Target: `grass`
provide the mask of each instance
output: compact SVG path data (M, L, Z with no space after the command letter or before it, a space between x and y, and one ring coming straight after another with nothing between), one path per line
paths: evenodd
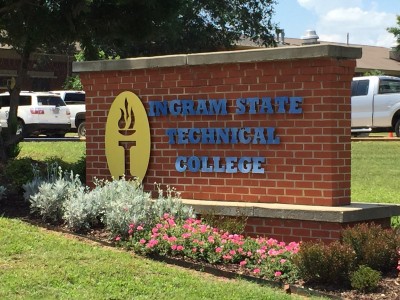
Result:
M302 299L299 297L287 295L280 291L241 280L229 280L214 277L210 275L173 266L143 258L124 251L81 242L37 227L26 224L21 221L0 218L0 299L156 299L283 299Z
M352 202L358 202L381 203L400 203L400 194L398 190L400 175L400 142L382 142L376 141L370 142L364 141L362 142L352 142ZM85 152L85 142L23 142L21 145L22 149L19 157L31 157L38 160L43 160L47 157L58 157L68 162L73 162L79 159Z
M75 162L81 157L85 154L86 148L86 142L59 142L24 142L20 143L21 151L18 157L30 157L36 160L44 160L51 157L58 157L66 162L70 163Z
M352 142L352 179L351 184L352 202L385 203L400 203L400 194L398 189L400 177L400 142L384 142L372 141L370 142L365 141L361 142Z

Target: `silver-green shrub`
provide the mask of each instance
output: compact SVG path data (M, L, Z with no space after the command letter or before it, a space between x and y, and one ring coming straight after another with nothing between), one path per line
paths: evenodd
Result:
M48 178L48 181L41 182L38 186L38 192L29 198L31 211L38 214L44 220L54 222L59 222L62 220L64 213L64 208L63 210L64 203L69 197L73 197L82 187L81 183L78 176L74 176L73 172L63 172L61 168L58 168L58 177L56 180L53 176Z
M183 204L181 200L180 193L176 191L174 187L167 186L165 193L161 186L162 185L157 184L158 193L158 197L154 203L152 208L152 212L155 218L162 218L165 213L174 216L175 220L184 220L188 218L194 217L193 207L188 206Z

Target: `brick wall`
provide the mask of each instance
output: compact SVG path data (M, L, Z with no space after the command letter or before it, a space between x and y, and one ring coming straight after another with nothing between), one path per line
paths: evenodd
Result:
M319 240L328 243L340 239L342 230L360 223L360 222L337 223L333 222L327 222L303 220L294 220L275 218L263 218L249 217L244 231L249 235L255 237L260 236L277 239L277 240L286 242L299 241L306 241ZM371 221L363 221L367 223L373 223L382 226L382 228L390 228L390 218L384 218Z
M105 125L109 108L117 95L123 91L132 91L140 98L148 111L148 101L158 100L191 99L227 99L229 112L226 116L165 116L149 117L152 144L149 168L144 182L146 190L155 191L153 182L172 186L182 193L182 198L205 200L237 201L334 206L350 204L350 85L355 66L355 59L321 58L309 58L256 62L191 65L127 70L82 72L80 75L87 94L87 183L92 182L94 177L110 177L105 155L104 145ZM204 128L209 127L221 128L234 127L274 127L281 144L273 145L246 145L240 144L208 145L202 144L170 145L166 133L167 128ZM176 156L226 156L257 156L266 158L265 174L239 173L206 173L178 172L175 168ZM233 114L234 104L237 98L260 97L276 98L280 96L303 97L302 114Z

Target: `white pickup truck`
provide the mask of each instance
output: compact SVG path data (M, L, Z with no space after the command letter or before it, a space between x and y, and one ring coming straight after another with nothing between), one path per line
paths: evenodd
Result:
M395 132L397 137L400 137L400 78L388 76L366 76L362 77L356 77L352 79L351 107L352 111L351 116L351 131L353 135L374 132Z

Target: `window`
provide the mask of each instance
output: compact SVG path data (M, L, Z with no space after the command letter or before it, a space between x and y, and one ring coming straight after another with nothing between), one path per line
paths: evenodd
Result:
M83 93L67 93L66 92L64 101L68 104L84 104L85 100L85 94Z
M59 97L53 96L55 97L49 96L38 96L38 104L41 105L61 106L66 106L63 100Z
M400 93L400 81L398 80L384 79L380 81L379 86L379 94L396 93Z
M352 96L364 96L368 94L369 84L369 80L358 80L356 81L352 81L351 87L352 89Z
M8 95L4 95L0 97L0 107L9 107L10 105L10 96ZM24 105L27 106L31 105L31 96L20 96L19 101L19 105L22 106Z

